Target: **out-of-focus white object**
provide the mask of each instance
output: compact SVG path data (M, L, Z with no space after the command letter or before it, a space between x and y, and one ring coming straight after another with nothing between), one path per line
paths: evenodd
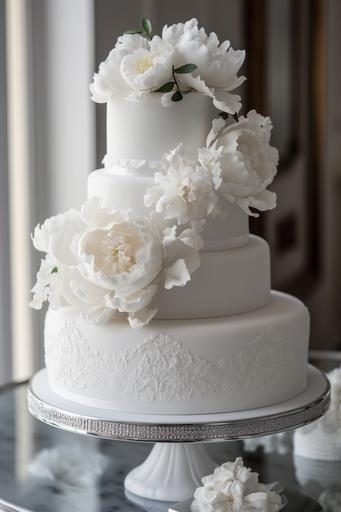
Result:
M262 448L264 453L268 454L273 453L277 453L281 455L287 454L290 450L292 442L292 438L290 432L283 432L277 434L268 436L252 438L244 440L244 449L248 452L254 452L260 447Z
M296 455L313 459L336 461L341 461L341 367L333 370L327 375L331 385L331 400L330 407L326 415L316 422L301 428L295 432L294 441L294 451Z

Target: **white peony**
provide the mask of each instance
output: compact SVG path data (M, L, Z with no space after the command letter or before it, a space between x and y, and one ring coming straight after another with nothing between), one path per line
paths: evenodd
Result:
M208 147L215 148L222 147L221 170L222 183L219 190L222 196L232 202L236 202L248 215L257 216L259 215L251 211L250 208L255 208L262 211L274 208L276 204L276 194L266 189L268 185L272 183L277 171L278 157L278 151L270 145L270 138L272 127L270 118L259 115L256 111L252 110L244 117L240 117L239 121L226 127L223 120L215 120L207 141Z
M94 74L93 81L90 86L91 97L95 102L102 103L108 102L111 96L118 93L123 92L129 93L130 87L124 78L121 73L121 65L123 60L126 56L131 55L142 49L146 51L149 49L149 43L145 38L137 34L125 34L119 37L115 47L110 52L105 61L100 64L98 72Z
M245 467L241 458L237 458L234 463L228 462L215 469L214 473L202 479L203 486L198 488L195 492L194 496L194 500L191 506L191 512L276 512L282 509L282 500L279 494L268 490L264 485L258 483L258 474Z
M100 64L98 73L95 73L90 89L93 100L100 103L107 102L113 94L122 93L126 93L128 98L133 99L138 99L140 95L146 92L150 92L157 89L171 77L173 49L169 44L162 41L157 35L150 41L138 34L125 34L119 37L116 46L109 54L105 61Z
M162 33L162 40L174 46L174 64L175 68L191 62L197 66L197 70L192 74L183 74L178 76L183 88L197 91L211 97L215 106L219 109L228 113L236 113L241 109L240 96L230 93L244 81L245 77L238 77L237 74L245 58L245 51L236 51L231 48L229 41L224 41L221 45L215 33L206 34L204 28L198 28L198 20L194 18L186 22L164 27Z
M171 76L173 51L171 45L163 42L158 36L154 36L149 44L149 48L140 48L129 54L124 57L121 62L120 68L122 76L133 91L140 93L157 89L167 81Z
M42 226L37 226L32 240L37 249L48 254L42 262L33 291L34 296L30 306L39 309L44 301L48 300L54 309L67 305L73 306L81 311L85 317L97 322L107 321L115 312L126 313L132 327L138 327L148 323L158 310L150 305L161 282L168 290L174 286L184 286L199 265L198 251L201 247L201 237L192 229L188 229L177 235L175 229L160 234L147 218L137 218L128 211L110 210L102 207L100 198L93 198L83 204L80 211L72 210L47 220Z
M147 207L154 207L156 212L160 213L167 219L176 219L179 225L204 219L209 215L214 213L218 198L217 189L221 184L220 168L217 162L217 153L215 149L211 150L192 152L181 144L177 148L169 153L164 160L165 171L155 173L154 179L155 185L146 191L144 200Z

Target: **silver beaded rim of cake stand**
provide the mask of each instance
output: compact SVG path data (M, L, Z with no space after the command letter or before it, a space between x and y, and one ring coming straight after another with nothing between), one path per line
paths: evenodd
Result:
M142 422L127 422L103 419L94 417L85 416L58 408L45 402L36 396L30 385L28 392L28 406L31 414L39 420L53 426L76 433L109 439L130 441L183 443L198 442L210 442L222 440L234 440L274 434L301 427L318 419L326 413L330 400L330 385L328 380L325 376L326 386L325 391L315 400L306 405L287 412L248 419L220 422L194 423L188 424L161 424Z

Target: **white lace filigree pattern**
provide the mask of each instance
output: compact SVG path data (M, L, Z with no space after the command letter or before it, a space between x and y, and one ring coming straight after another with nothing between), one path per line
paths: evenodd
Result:
M230 396L238 391L243 390L256 397L267 382L285 382L286 376L283 370L283 341L277 328L270 326L262 330L248 345L247 349L230 358L222 359L216 362L205 359L187 349L183 343L163 333L158 333L149 337L132 347L128 347L120 353L108 354L93 350L73 321L67 322L57 333L45 332L45 350L46 364L51 380L63 388L90 395L93 390L99 387L108 388L127 396L134 397L146 402L155 401L183 400L209 398L217 394Z

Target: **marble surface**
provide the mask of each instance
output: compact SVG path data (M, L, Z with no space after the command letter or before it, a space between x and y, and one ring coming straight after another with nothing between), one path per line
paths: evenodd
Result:
M26 399L27 384L0 390L0 510L11 512L24 509L34 512L131 512L135 511L166 512L170 504L145 500L124 493L123 481L127 472L145 459L151 448L149 444L100 440L95 438L84 437L59 430L37 421L27 412ZM260 473L262 482L283 481L288 501L287 512L316 512L322 510L329 512L341 512L341 470L332 463L316 463L297 460L292 454L292 433L243 442L214 443L207 447L218 464L242 455L249 466ZM336 366L337 362L331 362L325 369ZM11 505L2 505L1 500Z

